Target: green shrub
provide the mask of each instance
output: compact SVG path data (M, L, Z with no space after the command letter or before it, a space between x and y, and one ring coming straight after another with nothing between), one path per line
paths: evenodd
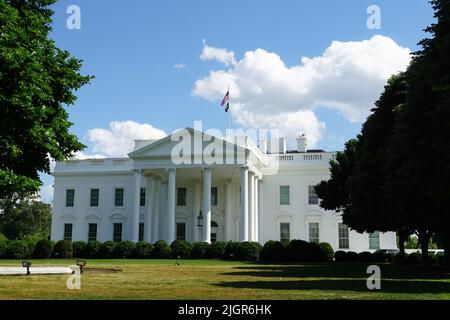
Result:
M245 261L253 261L258 260L262 247L259 243L255 242L235 242L229 241L226 245L225 249L225 253L224 257L227 259Z
M0 259L6 257L7 249L7 239L4 235L0 233Z
M123 259L129 258L132 256L135 245L132 241L122 241L117 243L113 250L112 254L114 258Z
M92 240L87 242L84 251L84 257L89 258L98 258L100 257L99 253L101 245L102 244L98 241L96 240Z
M321 254L320 259L322 261L332 261L334 256L334 251L331 245L332 244L330 244L326 242L318 243L321 250Z
M436 257L438 261L438 264L442 265L442 263L443 265L445 261L445 257L444 253L438 253L437 252Z
M64 259L73 257L73 249L71 241L67 240L60 240L55 244L54 251L55 257Z
M86 257L85 256L85 254L86 242L82 241L76 241L72 243L73 251L73 257L82 258Z
M301 240L291 240L287 248L288 256L290 260L298 262L314 262L319 261L322 254L320 247L317 243L311 243Z
M162 259L170 258L171 254L171 249L169 245L163 240L158 240L160 241L155 242L153 251L152 252L152 256L153 258Z
M372 254L372 253L365 251L366 252L362 252L358 253L358 261L363 263L367 263L372 262L373 257Z
M151 257L151 253L153 249L152 243L151 245L150 243L143 241L139 241L141 242L136 243L133 253L133 257L139 259L147 259Z
M406 260L407 263L412 264L416 264L420 262L421 262L422 258L421 254L416 252L409 254Z
M286 246L284 245L279 241L270 240L265 243L262 249L261 254L261 261L274 262L280 262L286 260Z
M347 255L345 251L340 250L335 252L334 257L336 262L346 262L347 260Z
M387 252L389 253L385 253L385 261L389 263L393 263L395 260L395 255L397 255L391 252Z
M387 262L387 254L383 252L374 252L372 255L372 262L379 263L383 263Z
M346 254L346 261L351 262L357 262L358 260L358 255L357 253L352 251L348 251Z
M220 259L224 257L225 253L226 242L222 241L217 241L212 243L211 244L207 252L207 257L212 258L216 258Z
M0 242L6 242L8 240L6 236L4 234L0 233Z
M46 259L50 258L53 252L55 246L54 242L49 240L43 239L44 240L39 240L36 244L33 254L33 257L37 259Z
M409 255L406 252L404 255L405 260L403 261L402 262L401 255L402 254L398 253L396 255L395 253L394 259L394 263L399 264L406 262Z
M198 259L206 258L208 254L210 246L209 243L205 242L194 242L192 246L191 258Z
M430 264L435 265L439 263L439 257L438 259L437 254L433 254L429 256L429 260Z
M185 259L190 257L192 250L192 245L188 242L184 240L177 240L173 241L170 247L171 249L171 257L177 259L177 258L181 258Z
M6 251L6 255L5 256L10 259L22 259L29 258L31 255L31 251L29 245L26 241L20 240L9 240L7 243Z
M113 252L116 245L116 243L112 241L107 241L103 243L102 243L99 249L98 254L99 258L103 258L105 259L112 258L113 256Z

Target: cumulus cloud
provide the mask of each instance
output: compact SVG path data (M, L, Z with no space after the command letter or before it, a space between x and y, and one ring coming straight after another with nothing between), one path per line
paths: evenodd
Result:
M206 40L203 40L203 50L200 56L200 59L205 61L206 60L215 60L228 66L229 65L236 65L235 53L224 48L218 48L209 46L206 44Z
M77 158L108 157L124 157L133 150L134 144L134 140L145 139L160 139L168 135L164 131L156 128L149 124L142 124L132 121L115 121L110 123L110 129L96 128L88 131L88 138L92 145L93 155L88 155L81 152L77 154Z
M320 57L303 57L298 65L288 67L277 54L262 49L246 52L242 60L232 63L230 70L215 70L203 79L197 79L192 94L210 101L219 101L229 84L233 119L242 125L265 127L269 124L280 128L286 134L291 136L305 131L312 145L319 140L323 133L325 126L314 114L314 109L321 107L334 109L350 122L362 122L367 116L382 91L387 80L391 75L406 69L410 61L410 50L400 46L388 37L377 35L368 40L349 42L333 41Z

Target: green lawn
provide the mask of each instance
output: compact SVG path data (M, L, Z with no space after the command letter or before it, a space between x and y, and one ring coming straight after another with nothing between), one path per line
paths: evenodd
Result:
M67 276L54 275L50 276L0 276L0 299L409 299L450 299L450 276L437 267L427 268L415 266L381 265L382 279L380 291L369 291L366 286L366 264L327 263L294 265L290 264L275 265L213 260L183 260L180 265L176 265L174 260L87 260L87 266L96 269L120 269L120 272L103 272L87 270L81 277L81 290L67 290L66 285ZM32 260L34 266L52 265L57 266L72 266L76 260ZM0 260L0 266L20 266L20 261L8 260Z

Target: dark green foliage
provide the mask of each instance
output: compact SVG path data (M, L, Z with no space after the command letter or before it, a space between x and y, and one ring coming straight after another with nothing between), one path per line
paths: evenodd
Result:
M372 262L379 263L384 263L388 262L387 254L383 252L374 252L372 255Z
M339 250L340 251L336 251L334 257L336 262L343 262L347 261L347 255L345 251Z
M403 261L401 257L401 254L400 253L396 253L394 259L394 263L398 264L402 264L406 262L407 260L409 255L405 253L405 260Z
M334 257L334 251L331 245L332 244L330 244L326 242L321 242L323 243L319 243L319 245L321 252L320 260L323 261L332 261Z
M169 245L163 240L158 240L160 241L155 242L153 251L152 252L152 258L163 259L165 259L170 258L171 254L171 249Z
M153 248L152 244L149 243L144 241L139 241L141 242L136 243L133 253L133 257L139 259L147 259L151 257L151 255Z
M395 261L395 258L396 254L388 252L389 253L385 253L385 262L391 263Z
M437 252L436 257L438 261L438 264L444 264L445 260L445 257L443 253L438 253Z
M262 248L260 244L256 242L234 242L230 241L226 244L225 251L225 258L231 260L250 261L254 261L259 259L260 251L261 253Z
M207 253L207 256L210 258L219 258L217 259L223 258L225 254L226 242L222 241L215 241L217 242L212 242Z
M4 258L6 254L7 250L7 239L4 235L0 233L0 259Z
M99 253L101 245L102 244L98 241L96 240L92 240L87 242L85 247L84 256L86 258L98 258L100 257Z
M265 243L261 252L261 257L260 257L262 261L271 262L280 262L286 260L287 256L286 246L284 245L279 241L270 240Z
M113 250L112 257L120 259L124 259L132 257L133 252L135 247L135 244L131 241L121 241L116 244Z
M429 257L429 262L432 266L433 265L439 264L439 259L437 255L435 254L431 255Z
M26 241L22 240L9 240L7 243L6 253L6 257L10 259L25 259L30 257L32 252L30 249L29 245Z
M322 251L317 243L311 243L301 240L291 240L287 247L287 254L289 259L293 261L300 262L315 262L319 261L322 255Z
M112 241L107 241L103 243L102 243L99 249L98 254L99 258L107 259L113 257L113 252L116 245L116 243Z
M73 251L73 257L81 258L85 258L86 246L87 245L86 242L82 241L76 241L72 243Z
M192 245L188 242L184 240L176 240L174 241L173 241L170 247L171 249L171 254L172 258L181 258L185 259L190 257L192 250Z
M406 262L409 264L416 264L422 261L422 258L420 253L415 252L410 254L409 254L407 258L406 257Z
M33 258L40 259L46 259L50 258L53 252L55 244L53 241L47 240L43 239L45 240L39 240L36 244L33 254Z
M346 254L346 261L350 262L354 262L358 261L358 255L357 253L352 251L348 251Z
M207 257L209 251L210 245L206 242L195 242L194 244L193 242L192 249L191 258L198 259L202 259Z
M54 254L56 258L60 258L64 259L73 257L73 249L71 241L67 240L59 240L55 245L54 250Z
M367 252L362 252L358 253L358 261L364 263L373 262L373 258L372 253L365 251Z

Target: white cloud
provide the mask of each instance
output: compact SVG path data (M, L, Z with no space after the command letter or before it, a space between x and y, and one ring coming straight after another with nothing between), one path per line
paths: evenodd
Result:
M92 150L95 157L124 157L134 148L134 139L160 139L168 135L164 131L156 128L148 124L142 124L132 121L115 121L110 123L110 129L96 128L88 131L88 138L92 145ZM76 156L86 158L92 157L92 155L87 155L81 152Z
M204 61L207 60L215 60L228 66L229 65L235 65L236 63L235 56L234 52L228 50L224 48L218 48L209 46L206 44L206 40L203 40L203 50L200 56L200 59Z
M53 197L54 189L52 184L47 184L42 186L39 193L39 197L40 201L47 203L51 203L53 201Z
M188 67L183 63L179 63L177 64L176 64L172 67L175 69L184 69Z
M291 136L305 131L312 145L321 138L325 125L319 121L313 112L317 107L326 107L336 110L351 122L362 122L367 116L383 89L387 79L393 74L405 70L410 61L410 49L399 46L389 37L377 35L368 40L352 42L333 41L321 56L311 58L303 57L299 65L288 67L276 53L272 53L262 49L246 52L241 60L234 63L232 69L212 71L207 77L197 80L192 94L211 101L219 101L229 84L232 113L233 119L242 125L264 127L268 124L274 124Z

